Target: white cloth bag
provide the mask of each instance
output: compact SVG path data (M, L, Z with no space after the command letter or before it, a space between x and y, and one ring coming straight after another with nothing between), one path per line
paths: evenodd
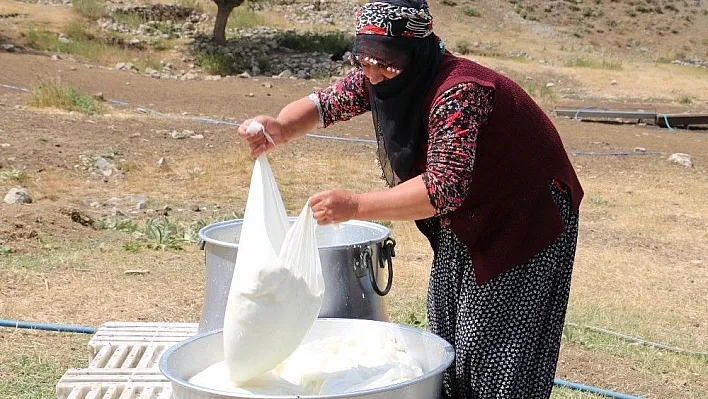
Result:
M290 227L281 196L267 158L263 155L256 160L250 185L233 276L225 313L223 334L225 359L231 380L239 386L274 368L296 350L317 319L323 300L325 287L315 233L316 225L308 202L303 208L297 221Z

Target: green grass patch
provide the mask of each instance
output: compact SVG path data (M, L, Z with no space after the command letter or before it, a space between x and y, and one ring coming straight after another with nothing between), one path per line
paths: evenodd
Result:
M470 17L481 17L481 13L477 10L474 8L468 6L464 6L462 9L462 12L466 15Z
M91 20L96 20L106 15L106 3L102 0L72 0L72 8L81 15Z
M600 206L606 206L610 205L610 201L605 198L601 196L596 196L590 198L592 204Z
M21 252L15 253L4 259L2 268L10 270L22 270L36 272L44 272L50 269L87 268L85 261L86 254L81 252L56 250L44 250L39 252L25 253ZM39 241L45 242L43 239Z
M262 56L258 58L257 63L259 69L263 72L265 72L270 71L271 67L271 65L270 58L266 56Z
M336 32L316 33L308 32L303 34L290 31L284 34L278 41L280 46L288 48L297 52L317 52L333 54L336 57L340 57L347 51L352 51L354 44L354 36L341 32Z
M60 363L44 360L35 356L25 355L21 355L10 359L9 362L0 367L1 375L9 375L13 378L0 378L0 396L5 398L24 399L56 399L55 384L59 380L66 370Z
M4 180L16 182L21 183L28 181L28 176L25 171L13 168L12 170L0 171L0 180Z
M166 39L158 38L160 39L156 39L150 43L150 45L154 50L158 51L162 51L174 48L175 44L175 41L171 39Z
M696 98L690 95L682 94L684 95L681 95L676 99L677 103L681 104L682 105L692 105L695 99Z
M122 10L118 10L111 14L116 21L124 24L129 28L133 29L137 29L141 24L144 24L148 21L141 16L134 13L128 12Z
M556 101L559 95L551 88L541 84L531 81L522 81L517 83L532 97L538 100L551 101Z
M61 109L69 111L76 111L88 114L95 114L103 109L103 105L89 95L82 92L74 88L63 86L58 79L50 79L42 78L37 85L32 88L28 104L37 107L49 107Z
M206 72L212 75L222 75L220 76L232 75L245 69L246 65L241 61L237 61L232 54L225 54L218 52L213 52L201 51L195 55L195 63L199 66Z
M247 2L244 3L232 11L227 22L227 28L233 29L244 28L250 28L262 26L266 26L267 22L265 17L255 12L249 8Z
M581 57L575 57L565 61L565 67L590 68L598 69L617 70L622 70L622 61L609 61L605 60L599 61L588 59Z
M388 301L389 311L392 322L412 326L417 328L428 329L429 326L427 317L426 302L426 296L419 296L417 297Z
M138 60L135 64L138 69L142 72L149 68L159 71L163 70L163 65L157 60L148 57L143 59Z
M460 53L464 55L467 55L471 53L472 49L471 45L468 40L463 39L462 40L458 40L455 45L455 50Z
M37 50L80 56L89 60L103 62L124 60L134 58L132 54L124 48L108 44L105 38L101 38L94 35L84 26L78 22L72 22L66 26L65 31L66 38L62 39L56 33L47 31L30 28L25 35L27 47Z

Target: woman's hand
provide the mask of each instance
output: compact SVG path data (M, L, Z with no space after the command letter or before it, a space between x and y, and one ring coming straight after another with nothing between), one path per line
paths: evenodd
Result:
M238 135L246 140L249 144L252 156L256 158L262 154L270 151L277 145L284 144L287 140L285 136L283 125L276 119L269 116L261 115L248 119L238 126ZM262 124L265 130L265 134L263 130L253 131L249 132L249 126L253 122L258 122ZM272 142L267 139L266 132L272 140Z
M322 192L315 195L310 198L309 203L312 209L315 220L321 225L332 223L338 223L347 221L353 219L357 216L359 205L359 196L356 194L343 189L334 189L328 191Z

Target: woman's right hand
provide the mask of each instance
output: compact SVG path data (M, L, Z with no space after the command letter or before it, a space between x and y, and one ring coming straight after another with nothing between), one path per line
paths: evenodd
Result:
M275 146L286 142L283 125L277 119L264 115L260 115L246 120L238 126L238 135L246 140L249 144L252 156L256 158L264 153L271 151ZM268 139L262 130L249 133L248 128L252 122L258 122L262 124L266 132L273 142Z

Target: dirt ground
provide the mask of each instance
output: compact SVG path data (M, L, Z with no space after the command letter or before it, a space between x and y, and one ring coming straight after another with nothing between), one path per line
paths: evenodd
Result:
M131 249L132 233L85 223L114 220L116 211L141 226L147 219L168 219L182 223L203 223L240 214L245 204L252 163L233 127L211 124L187 118L202 116L235 122L260 113L275 115L283 105L329 82L262 78L213 81L164 81L79 62L53 61L46 55L0 53L0 84L30 88L40 76L60 77L63 84L126 102L129 106L112 106L95 116L27 106L28 93L0 87L0 195L17 186L27 187L35 202L27 205L0 204L0 262L0 318L93 326L109 321L199 321L203 296L204 256L195 244L185 244L181 250ZM581 209L580 232L567 322L598 327L698 352L708 351L708 204L708 129L668 131L648 124L579 121L552 116L579 176L586 193ZM478 61L539 83L555 82L557 96L540 100L551 115L554 107L583 106L659 109L674 112L708 112L708 74L705 70L645 62L626 63L621 71L571 68L501 58L472 55ZM708 398L708 357L683 355L628 343L579 328L567 328L556 377L650 398ZM305 138L275 151L270 157L288 212L295 215L313 192L339 186L359 191L383 189L371 144ZM17 390L0 397L17 397L16 392L50 392L67 367L85 367L87 336L0 328L0 387ZM396 279L387 304L396 322L421 321L432 252L412 223L390 222L397 244ZM371 122L367 115L316 133L337 136L371 138ZM116 168L107 179L92 167L100 155ZM694 167L688 168L668 161L672 153L690 153ZM168 132L187 129L203 135L203 139L173 139ZM148 209L136 210L134 196L146 196ZM678 104L679 94L694 97L692 104ZM141 112L137 107L149 107L169 115ZM136 269L147 271L138 275L124 273ZM622 151L629 155L605 155Z

